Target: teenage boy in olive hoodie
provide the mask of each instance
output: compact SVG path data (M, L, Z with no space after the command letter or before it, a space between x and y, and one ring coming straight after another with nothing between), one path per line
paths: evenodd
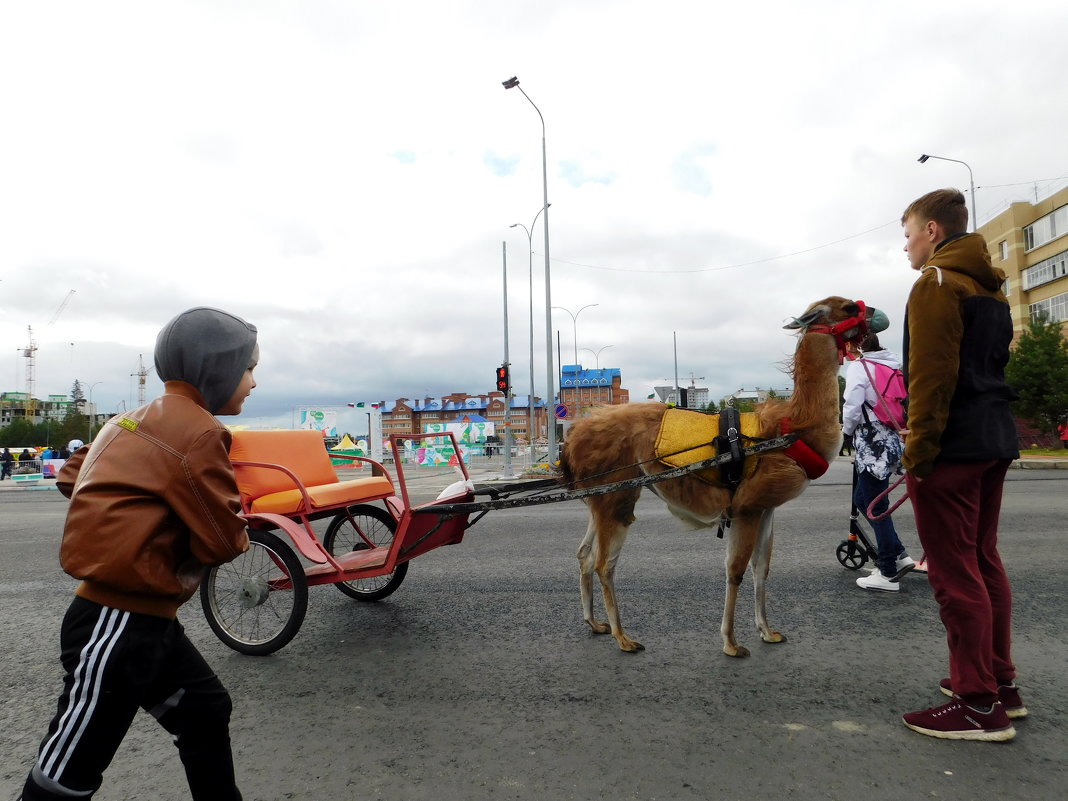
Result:
M179 314L161 330L155 346L156 371L165 384L163 396L108 421L89 448L78 448L59 473L57 487L71 499L59 557L65 571L81 581L61 628L61 660L66 674L58 708L23 790L23 801L67 801L92 797L137 711L143 707L174 737L194 800L239 801L229 738L231 701L226 689L185 634L176 616L178 607L196 592L204 566L226 563L249 548L229 453L230 433L213 415L237 415L255 384L252 373L258 359L255 327L224 311L200 307Z
M910 401L903 463L920 539L927 557L928 574L947 633L950 656L950 676L940 682L940 691L954 699L943 706L904 715L904 723L915 731L939 738L1000 741L1016 736L1011 719L1027 715L1014 681L1016 672L1011 656L1011 588L997 549L997 531L1005 473L1018 455L1016 428L1009 404L1016 396L1003 377L1013 333L1009 308L1001 287L1006 275L992 266L984 238L966 232L969 215L963 194L948 188L929 193L910 204L902 217L909 262L920 274L908 298L903 352Z

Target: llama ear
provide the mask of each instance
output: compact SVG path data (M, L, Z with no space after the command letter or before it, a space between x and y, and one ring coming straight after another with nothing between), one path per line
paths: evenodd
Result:
M784 329L794 329L807 328L826 315L831 311L829 307L821 304L813 308L800 317L792 319L793 321L783 326Z

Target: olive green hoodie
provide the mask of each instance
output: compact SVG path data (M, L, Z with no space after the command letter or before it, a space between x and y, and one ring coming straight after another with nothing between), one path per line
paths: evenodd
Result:
M940 243L911 290L907 305L903 354L908 392L908 427L903 464L908 471L921 478L931 474L936 460L971 461L1019 457L1016 429L1010 405L1017 395L1003 378L1013 332L1009 307L1001 288L1006 274L992 266L985 241L979 234L964 234L948 238Z

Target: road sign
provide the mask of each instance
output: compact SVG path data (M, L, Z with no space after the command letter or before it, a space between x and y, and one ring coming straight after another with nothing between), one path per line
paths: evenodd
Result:
M557 404L555 407L555 417L558 419L563 419L567 418L568 414L568 407L564 404Z

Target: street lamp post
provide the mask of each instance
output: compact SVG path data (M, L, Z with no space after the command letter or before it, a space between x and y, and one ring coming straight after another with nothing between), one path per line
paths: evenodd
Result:
M546 366L547 404L553 404L555 397L555 387L551 329L551 302L548 198L547 191L547 164L545 122L542 113L520 86L518 78L514 76L501 83L506 90L518 88L538 114L542 128L543 194L544 261L545 283L546 347ZM558 456L558 450L555 423L550 421L548 427L548 458L551 463L556 463Z
M596 351L589 348L582 348L581 350L594 353L596 368L599 372L599 356L601 351L614 346L611 344L603 346ZM610 384L609 386L609 402L611 405L612 399L612 389ZM589 394L590 398L590 402L592 405L594 398L592 387ZM598 380L603 380L600 376Z
M535 437L535 417L534 400L535 392L534 369L534 323L532 265L532 258L533 254L532 243L533 228L545 207L536 212L529 229L524 223L514 223L509 228L522 227L528 237L528 287L529 309L529 391L528 414L528 434L530 454L533 455L533 441Z
M91 444L93 437L93 419L95 415L95 409L92 398L93 396L93 390L98 383L103 383L103 381L98 381L90 385L88 393L89 409L89 433L88 440Z
M571 317L573 321L573 332L574 360L573 364L577 367L578 363L577 330L577 318L584 309L600 304L589 304L580 308L575 314L563 307L551 307L554 309L562 310L568 313ZM579 400L579 386L573 386L574 395L576 407L578 406ZM561 395L562 393L562 385L563 377L561 374Z
M600 304L594 303L581 307L575 314L563 307L555 306L551 308L562 310L568 313L571 317L573 321L573 333L574 355L575 357L574 364L578 364L577 330L577 318L584 309L599 305Z
M609 348L614 346L610 344L604 346L596 351L592 349L588 348L582 348L581 350L587 351L595 354L596 369L600 370L599 369L599 355L602 350Z
M917 160L921 164L932 158L962 164L968 169L970 181L972 228L973 233L977 230L977 221L975 199L975 190L973 174L970 166L965 162L960 160L929 154L922 154Z

